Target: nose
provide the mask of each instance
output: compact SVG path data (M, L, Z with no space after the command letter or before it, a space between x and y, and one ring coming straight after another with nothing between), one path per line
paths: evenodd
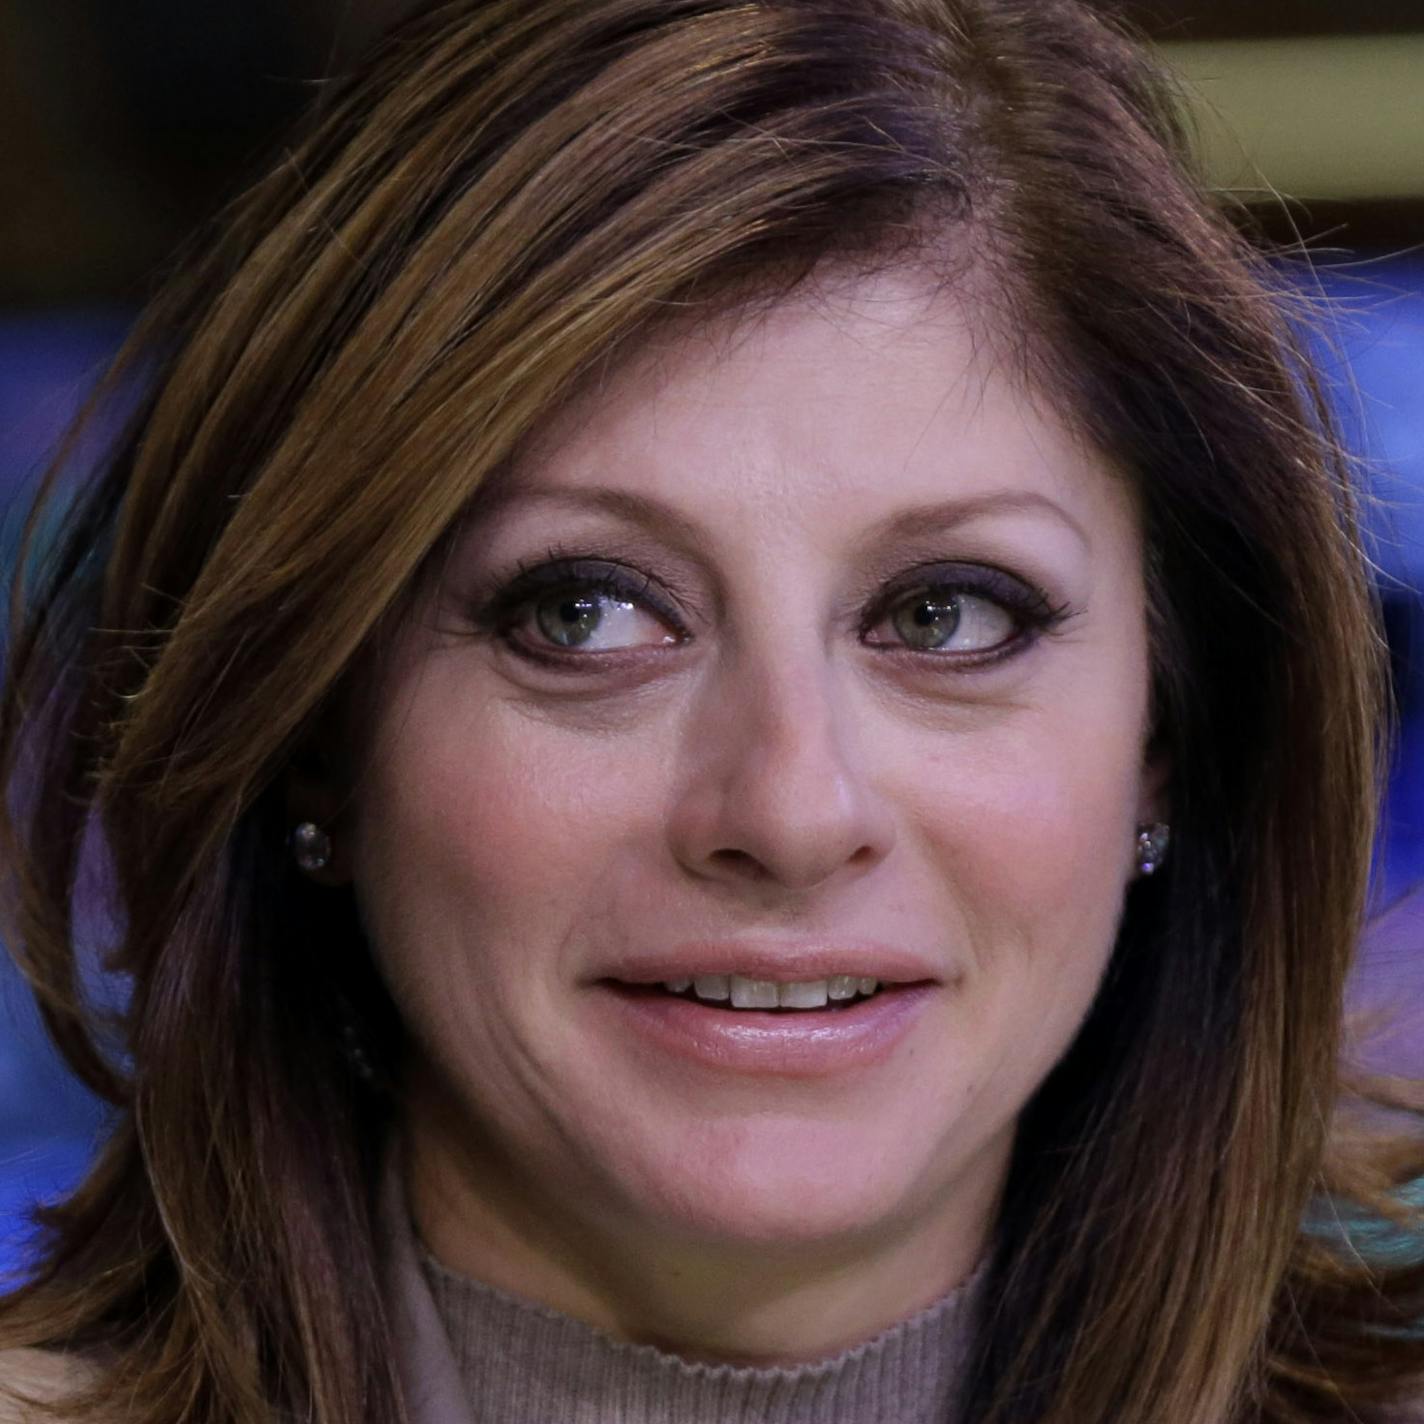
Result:
M729 883L756 882L804 892L840 874L861 874L886 858L895 840L895 823L889 806L873 785L863 756L856 754L862 742L854 711L838 686L837 672L824 658L754 670L742 665L727 669L706 693L689 722L682 779L668 826L673 852L685 868L699 877Z

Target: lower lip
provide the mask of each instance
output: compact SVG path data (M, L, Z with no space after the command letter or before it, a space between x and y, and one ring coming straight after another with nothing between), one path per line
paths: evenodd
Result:
M726 1009L648 988L600 984L601 996L618 1017L621 1028L631 1030L642 1043L685 1060L730 1072L811 1078L872 1067L887 1061L908 1035L937 987L931 983L896 986L845 1008L778 1012Z

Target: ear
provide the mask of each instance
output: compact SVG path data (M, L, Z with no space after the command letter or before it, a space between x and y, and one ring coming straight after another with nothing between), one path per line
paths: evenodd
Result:
M1139 782L1137 817L1138 824L1171 823L1170 788L1172 772L1172 761L1165 749L1153 743L1147 749Z
M1136 823L1130 860L1129 881L1141 879L1146 873L1140 860L1141 851L1138 836L1144 828L1160 825L1170 826L1170 788L1172 763L1164 748L1154 742L1146 750L1140 775L1136 815Z
M317 733L301 747L289 766L285 778L286 822L289 836L297 826L309 821L319 827L330 839L331 851L326 864L319 869L301 867L300 873L319 885L334 887L348 884L352 876L349 827L349 795L333 755Z

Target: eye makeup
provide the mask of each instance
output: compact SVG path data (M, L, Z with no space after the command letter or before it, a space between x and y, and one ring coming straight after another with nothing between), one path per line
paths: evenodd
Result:
M965 671L1007 658L1072 618L1074 610L1065 603L1055 603L1044 590L996 565L961 561L931 561L916 565L891 579L868 601L859 626L859 635L866 645L951 670ZM1009 614L1016 628L1013 634L995 645L970 652L944 652L873 640L872 632L898 610L910 604L950 607L966 597L983 601Z
M669 586L669 581L602 552L550 548L541 561L520 562L515 573L474 596L469 615L474 628L525 660L573 672L605 670L619 662L694 640L690 619L684 610L688 598ZM1011 657L1074 615L1069 605L1056 603L1033 583L996 565L954 560L921 561L882 584L866 602L857 623L857 634L864 646L940 671L967 672ZM561 596L578 599L596 595L642 610L662 624L670 636L662 643L580 651L559 646L538 632L537 608ZM874 637L876 630L898 611L916 603L945 609L958 607L964 599L977 600L1009 616L1013 631L994 645L969 651L924 649Z
M512 575L493 578L467 602L469 620L475 631L523 661L558 673L585 674L610 671L691 640L690 619L684 610L688 596L680 595L667 576L656 577L607 552L553 547L539 561L519 561ZM564 647L547 635L547 625L538 612L561 598L586 607L589 599L606 599L625 608L634 608L661 624L668 634L661 642L610 649ZM603 620L595 615L592 622L596 628Z
M513 617L539 599L561 593L596 592L646 608L680 635L687 636L685 622L672 597L663 593L656 579L615 560L594 556L567 556L551 550L542 563L520 566L519 571L478 606L473 617L478 627L495 633L507 626Z

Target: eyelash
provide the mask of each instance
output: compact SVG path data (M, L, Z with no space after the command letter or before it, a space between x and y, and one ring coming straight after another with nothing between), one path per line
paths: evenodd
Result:
M518 657L567 670L586 669L591 659L618 657L618 652L569 653L546 645L536 649L519 640L514 633L538 600L557 593L594 592L644 608L669 626L681 643L691 635L677 607L678 591L663 579L671 597L661 595L657 579L605 558L550 549L542 562L520 563L515 574L480 604L473 617L477 628L499 637ZM917 565L890 582L867 607L857 630L862 640L899 606L914 599L935 600L963 594L982 598L1006 610L1019 626L1013 638L980 652L955 654L882 643L868 645L947 670L968 671L1007 659L1067 620L1073 612L1017 576L991 565L942 561Z
M561 654L551 647L533 653L510 636L524 614L541 598L559 593L598 592L617 600L637 604L667 623L683 641L690 634L674 602L678 591L671 589L672 598L659 597L657 582L650 576L637 574L624 565L603 558L564 554L551 549L542 563L520 564L516 573L480 606L473 621L483 630L498 635L517 653L555 664L586 663L596 653Z
M970 670L996 663L1022 651L1039 637L1057 628L1072 615L1069 606L1054 603L1047 594L1019 577L993 565L943 561L915 566L895 579L868 606L859 626L862 639L899 606L915 600L934 601L967 594L982 599L1007 611L1018 626L1013 637L980 652L955 654L884 644L875 645L920 660L930 660L942 666L952 665L955 670Z

